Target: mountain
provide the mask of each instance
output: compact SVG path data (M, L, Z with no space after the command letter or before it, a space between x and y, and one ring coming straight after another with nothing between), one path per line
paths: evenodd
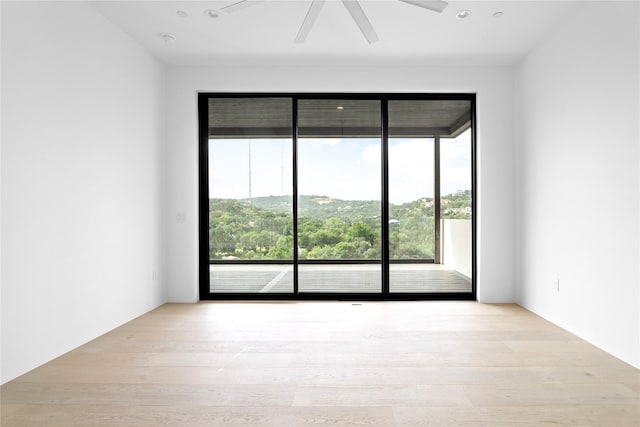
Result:
M333 198L325 196L313 195L303 195L298 197L298 211L300 217L316 220L322 220L335 217L344 219L355 220L361 220L367 218L372 218L380 216L380 201L365 201L343 200ZM292 196L268 196L266 197L258 197L250 199L241 199L240 202L248 204L256 208L290 214L293 209Z

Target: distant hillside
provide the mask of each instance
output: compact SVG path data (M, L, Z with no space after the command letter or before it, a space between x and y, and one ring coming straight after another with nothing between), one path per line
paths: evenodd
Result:
M209 199L209 241L211 259L262 259L283 260L292 259L293 242L292 198L288 196L270 196L242 200L230 199ZM300 259L379 259L381 255L380 243L381 227L379 201L340 200L324 196L299 196L298 251ZM432 198L423 198L399 205L391 205L389 213L389 250L391 258L432 258L434 253L434 203ZM470 191L444 196L441 200L442 218L470 218Z
M317 195L301 195L298 200L299 216L312 219L325 219L333 217L355 219L362 219L380 216L380 201L343 200ZM446 218L470 218L471 198L470 190L449 194L441 197L441 217ZM256 208L290 214L292 210L292 196L268 196L237 200L240 202L248 204ZM434 199L426 197L402 204L391 205L391 216L395 213L415 209L420 205L432 208Z
M303 195L298 197L298 211L300 217L321 220L334 217L341 218L348 218L352 220L358 219L371 218L380 215L380 201L355 201L335 199L326 196L310 195ZM288 196L269 196L267 197L258 197L250 199L242 199L241 202L249 204L257 208L286 213L292 213L292 197Z

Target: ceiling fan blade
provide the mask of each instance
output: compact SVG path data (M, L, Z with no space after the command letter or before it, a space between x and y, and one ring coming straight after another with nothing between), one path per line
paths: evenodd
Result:
M320 12L324 4L325 0L312 0L311 4L308 10L304 20L294 41L296 43L304 43Z
M357 0L342 0L342 2L349 12L363 34L369 43L371 44L379 40L379 39L375 31Z
M440 13L446 8L448 4L446 1L438 0L398 0L400 1L420 7L433 11Z
M237 2L221 8L221 10L222 10L228 13L232 13L245 8L253 6L259 3L261 3L265 0L241 0Z

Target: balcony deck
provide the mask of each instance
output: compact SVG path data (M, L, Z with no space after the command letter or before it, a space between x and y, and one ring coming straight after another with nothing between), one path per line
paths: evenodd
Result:
M379 293L381 289L381 266L376 264L300 264L299 269L299 292L356 293ZM225 265L210 266L211 293L291 293L293 289L293 266L268 264L262 265ZM390 269L390 292L409 293L471 292L472 286L469 278L454 270L442 265L432 264L391 264Z

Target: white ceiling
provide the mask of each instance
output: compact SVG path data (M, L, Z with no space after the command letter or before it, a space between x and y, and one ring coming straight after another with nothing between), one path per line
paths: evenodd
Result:
M127 33L155 56L171 66L200 66L227 63L267 64L276 65L284 63L304 65L333 63L356 65L410 65L419 64L442 65L509 65L518 61L580 5L580 1L450 1L448 7L440 14L395 0L360 0L360 4L380 38L376 43L369 45L340 0L327 0L305 43L296 45L293 41L310 5L310 0L267 0L233 13L226 13L219 9L236 1L162 1L90 1L99 12ZM465 9L473 12L467 20L456 19L457 12ZM175 43L166 43L159 35L163 33L175 35ZM220 11L217 19L208 18L203 12L208 9ZM505 13L499 19L492 16L497 11ZM180 10L189 15L182 18L175 13Z

